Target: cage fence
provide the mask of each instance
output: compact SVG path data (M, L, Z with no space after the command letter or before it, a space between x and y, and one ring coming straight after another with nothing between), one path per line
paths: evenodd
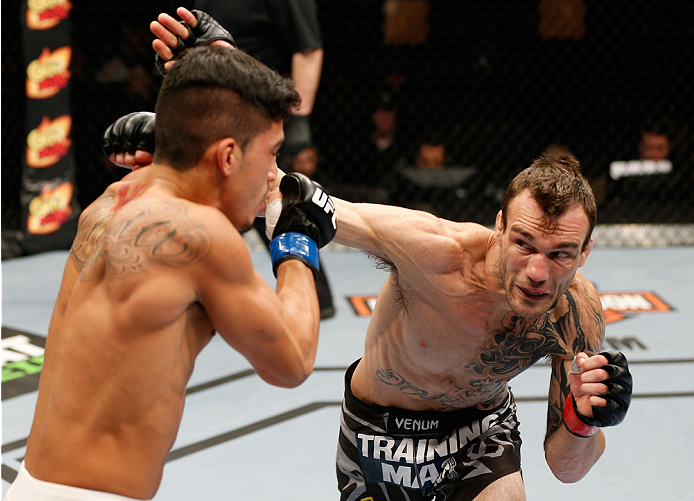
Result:
M692 245L694 234L694 3L653 1L543 0L515 2L496 0L456 2L447 0L317 0L325 53L321 81L311 121L319 162L316 178L332 193L352 201L387 203L425 210L452 220L492 224L508 181L542 153L570 152L578 158L598 200L597 246ZM136 110L152 111L161 79L154 70L149 23L162 10L173 14L177 5L167 1L102 3L73 0L70 13L73 54L71 63L72 145L76 167L76 194L80 207L85 207L126 172L110 164L101 151L101 137L107 126L120 116ZM3 259L21 252L22 215L21 204L25 72L20 31L21 4L16 1L2 4L2 217Z

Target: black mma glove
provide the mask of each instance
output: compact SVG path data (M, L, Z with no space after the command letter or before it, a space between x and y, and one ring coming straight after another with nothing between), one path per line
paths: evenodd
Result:
M125 153L134 153L138 150L146 151L150 153L154 153L155 145L155 114L150 112L133 112L118 119L106 129L102 141L103 152L108 156L112 154Z
M184 40L178 36L178 46L171 48L174 57L184 50L191 47L209 44L218 40L223 40L229 43L236 48L237 46L232 35L224 28L212 17L208 13L195 9L190 12L197 18L198 22L195 27L191 27L182 20L181 24L188 29L188 37ZM164 67L165 62L157 53L155 56L155 66L159 73L163 76L166 71Z
M620 352L614 351L599 353L607 358L608 363L602 367L609 375L608 379L601 382L608 387L608 393L599 396L607 401L607 405L600 407L592 406L593 418L589 418L583 415L578 411L574 397L570 392L564 407L564 423L568 430L575 435L583 437L591 436L597 432L597 428L617 425L623 421L631 401L633 381L629 371L626 357ZM578 422L573 419L575 414Z
M293 158L300 152L312 145L312 139L310 125L310 115L293 115L285 120L284 125L285 138L282 147L282 154Z
M273 230L273 222L269 213L267 225L271 232L271 254L275 276L280 263L288 259L298 259L311 268L315 275L319 269L318 250L332 240L336 231L336 216L334 204L328 194L323 191L322 187L303 174L297 173L289 173L280 182L280 190L283 196L281 203L282 208Z

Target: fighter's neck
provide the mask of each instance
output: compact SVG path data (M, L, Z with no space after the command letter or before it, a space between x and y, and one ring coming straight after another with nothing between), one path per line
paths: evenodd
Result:
M496 241L494 232L488 238L483 269L483 278L486 290L492 299L491 303L498 315L502 317L512 311L507 298L506 293L500 277L499 267L500 249Z
M211 178L208 170L197 168L181 171L175 169L165 164L154 163L150 166L133 173L132 176L142 173L138 181L147 184L151 190L156 190L166 195L187 200L195 203L213 206L218 206L218 190L214 189L215 183Z

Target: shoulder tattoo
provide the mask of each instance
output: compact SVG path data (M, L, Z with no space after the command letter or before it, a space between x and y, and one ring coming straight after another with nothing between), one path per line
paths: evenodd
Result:
M76 235L70 250L70 256L78 272L82 271L88 261L93 258L97 248L100 244L108 223L113 215L113 209L117 202L115 193L107 191L82 212L79 223Z
M119 217L117 221L112 221L113 212L89 219L91 215L84 219L82 231L93 238L85 240L90 244L82 251L89 257L83 262L85 267L97 268L97 262L103 262L109 275L114 278L129 272L139 271L148 264L153 263L174 267L178 267L192 263L206 256L211 247L211 237L205 225L191 218L186 205L180 201L163 200L152 203L137 202L129 208L127 216ZM87 280L92 277L91 270L87 269L82 271L81 280ZM82 259L81 248L75 248L75 257Z

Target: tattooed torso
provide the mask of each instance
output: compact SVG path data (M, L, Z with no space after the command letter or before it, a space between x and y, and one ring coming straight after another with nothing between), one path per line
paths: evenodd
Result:
M549 313L537 319L524 319L510 312L499 319L487 312L476 291L453 296L443 293L435 299L405 292L393 281L380 292L379 302L387 302L383 318L373 318L367 337L363 368L354 378L361 378L361 398L374 402L417 410L449 410L468 407L493 407L505 398L509 381L541 359L551 357L560 360L571 358L579 351L597 351L603 339L596 332L604 331L599 299L591 297L592 286L586 287L586 280L577 274L573 284ZM398 315L387 315L398 310Z

